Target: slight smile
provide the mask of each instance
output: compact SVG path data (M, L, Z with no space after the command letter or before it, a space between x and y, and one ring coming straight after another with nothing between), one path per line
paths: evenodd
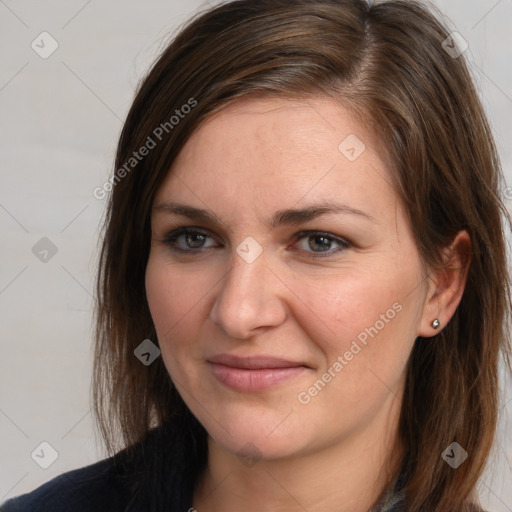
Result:
M309 367L302 363L267 356L247 357L241 357L228 354L223 354L211 358L207 361L212 370L213 374L220 383L233 390L243 392L256 392L265 390L271 388L303 373Z

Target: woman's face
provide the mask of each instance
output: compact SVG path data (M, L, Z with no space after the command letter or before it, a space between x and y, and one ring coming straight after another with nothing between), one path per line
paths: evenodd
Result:
M188 141L156 195L152 216L152 241L146 276L147 295L164 363L181 396L212 438L226 451L270 459L314 452L358 438L375 439L386 431L395 431L400 409L406 364L424 315L432 315L426 304L429 282L423 275L417 250L405 213L391 185L390 171L385 167L382 149L369 131L335 101L319 98L303 102L271 98L239 100L203 124Z

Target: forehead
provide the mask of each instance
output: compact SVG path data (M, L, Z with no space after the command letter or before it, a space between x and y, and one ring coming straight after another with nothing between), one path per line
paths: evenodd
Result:
M340 154L345 156L348 162L353 162L364 147L371 149L378 145L375 135L352 113L335 100L323 97L298 100L270 97L266 98L243 98L229 105L206 120L196 131L182 150L176 162L178 166L182 160L201 156L196 150L206 149L205 145L209 144L208 151L210 159L214 157L216 161L239 159L249 165L248 156L257 156L260 163L271 160L282 165L297 155L305 156L309 155L322 163L329 156L336 159ZM350 150L351 142L356 150L355 155L343 151ZM339 147L348 138L348 143Z
M381 158L382 151L377 137L360 122L354 115L333 99L313 98L306 100L294 100L274 98L238 100L206 120L192 135L180 152L157 194L157 200L170 198L191 201L197 206L201 203L224 209L255 206L262 208L286 207L299 202L306 204L310 201L327 200L343 200L355 208L364 205L374 211L397 199L390 185L391 177Z

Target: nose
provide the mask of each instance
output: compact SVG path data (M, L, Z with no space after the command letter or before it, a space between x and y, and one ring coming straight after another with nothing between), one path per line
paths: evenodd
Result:
M283 295L287 289L276 271L269 267L263 252L255 261L248 263L235 252L232 257L230 269L221 282L221 288L210 312L210 319L224 331L230 338L242 340L248 339L261 329L275 327L283 323L286 317L286 309Z

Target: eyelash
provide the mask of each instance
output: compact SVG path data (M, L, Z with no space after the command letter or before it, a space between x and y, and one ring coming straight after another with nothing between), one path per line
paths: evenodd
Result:
M315 236L324 238L337 243L341 246L335 250L315 252L311 252L308 257L313 258L321 258L331 256L349 248L352 246L347 240L325 232L311 230L309 231L302 231L294 235L294 244L301 239ZM169 233L162 242L169 246L172 251L183 254L188 254L199 253L210 248L186 249L177 248L174 244L179 237L186 235L199 235L211 238L207 232L197 229L199 228L181 226L177 229Z

